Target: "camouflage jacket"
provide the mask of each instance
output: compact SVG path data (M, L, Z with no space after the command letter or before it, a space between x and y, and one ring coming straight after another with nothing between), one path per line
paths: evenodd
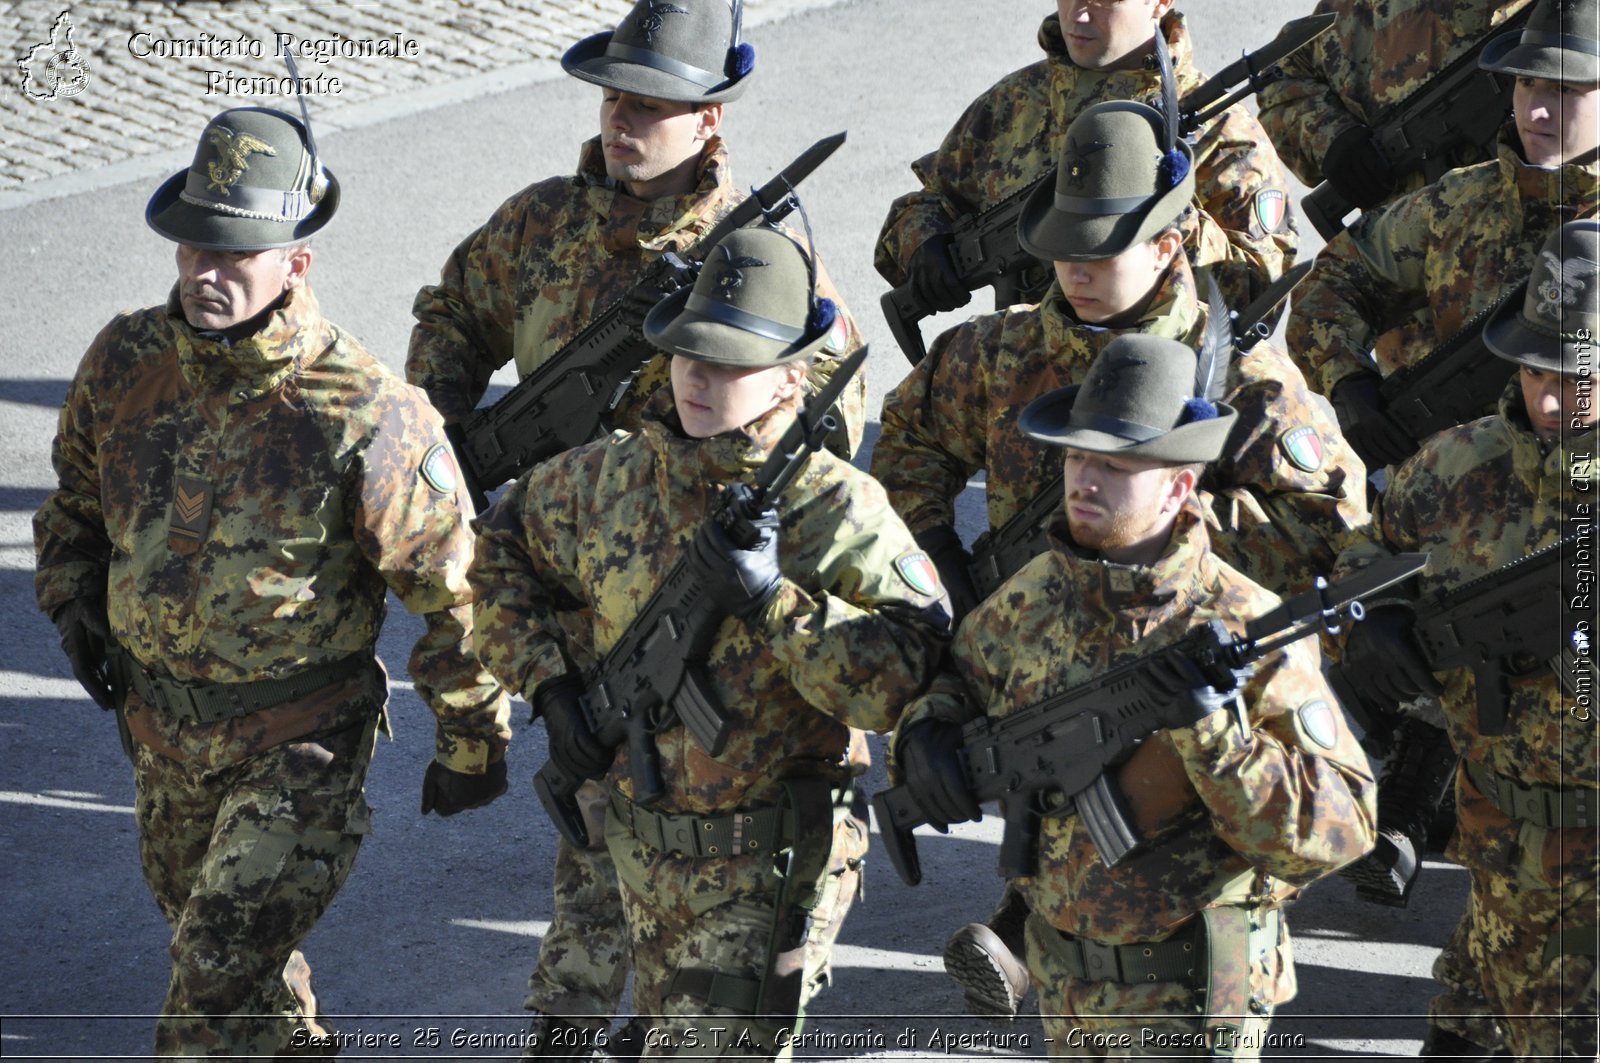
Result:
M1058 286L1052 285L1042 304L976 317L938 337L927 356L885 399L871 469L910 528L918 532L953 521L953 501L976 471L985 470L989 526L998 529L1060 474L1060 451L1027 438L1018 428L1019 415L1031 400L1051 389L1082 382L1099 350L1123 332L1142 332L1199 345L1208 311L1195 297L1193 275L1181 260L1172 269L1143 319L1133 329L1115 330L1077 323ZM1217 554L1277 592L1299 587L1329 570L1345 534L1366 521L1364 468L1286 354L1266 341L1230 366L1226 401L1241 413L1223 456L1208 468L1201 497Z
M1372 124L1387 110L1422 88L1452 61L1489 35L1533 0L1447 0L1321 0L1315 12L1339 17L1334 27L1283 61L1284 78L1265 87L1260 94L1259 119L1285 164L1305 185L1314 186L1324 180L1321 163L1333 141L1352 127ZM1458 167L1488 161L1488 156L1475 151L1459 153L1450 163ZM1400 183L1395 196L1424 186L1420 171Z
M1514 127L1502 133L1497 160L1450 172L1436 182L1377 211L1370 211L1328 243L1307 278L1295 289L1285 342L1313 384L1329 395L1337 381L1371 366L1368 354L1380 334L1398 326L1420 308L1432 312L1436 342L1450 338L1534 270L1536 253L1549 233L1565 221L1596 215L1600 161L1549 168L1530 166L1521 161ZM1377 367L1385 375L1424 356L1428 350L1400 351L1401 362Z
M1373 521L1340 557L1340 571L1356 570L1369 559L1399 552L1428 551L1431 557L1418 587L1423 594L1460 585L1571 534L1594 528L1595 506L1591 488L1598 433L1593 429L1568 436L1558 445L1543 444L1529 424L1518 381L1512 380L1501 400L1498 414L1438 433L1397 471L1373 511ZM1600 782L1594 719L1570 713L1553 671L1542 661L1530 674L1510 680L1506 729L1500 736L1479 733L1474 676L1469 668L1448 673L1442 701L1452 745L1467 759L1525 784L1595 789ZM1582 869L1593 884L1597 842L1593 829L1573 829L1549 833L1515 823L1484 799L1464 774L1460 781L1459 828L1450 854L1468 866L1499 871L1511 869L1523 848L1549 872L1566 864ZM1573 558L1572 587L1593 586L1592 554L1587 566Z
M323 318L310 289L297 288L256 335L230 343L196 332L184 321L175 290L166 305L116 317L96 338L78 368L61 415L52 455L59 483L34 518L38 604L49 613L73 598L105 595L114 638L149 672L183 681L238 682L272 678L374 649L388 589L428 624L410 659L410 677L440 721L439 758L453 768L477 771L509 741L506 697L473 657L466 569L471 557L470 504L457 485L440 421L421 393L401 382L348 335ZM157 711L151 725L173 749L205 757L249 755L262 745L326 727L337 710L312 698L198 728Z
M736 723L722 755L710 758L682 726L657 735L666 794L662 808L704 814L775 803L784 777L821 775L841 780L852 770L846 759L852 727L882 732L892 727L903 705L922 690L945 647L948 606L931 568L873 480L825 450L813 456L778 502L783 588L758 624L725 619L705 663L710 688ZM576 448L533 469L514 485L480 524L477 555L471 570L480 656L495 675L531 699L540 683L565 673L590 674L688 547L713 509L722 486L751 479L794 415L788 404L743 428L702 441L682 436L667 389L653 397L640 429ZM632 785L625 743L610 780L631 798Z
M1068 55L1056 14L1042 23L1038 38L1047 58L1009 74L971 104L947 134L938 149L911 164L923 188L894 200L882 230L874 259L878 270L892 285L904 284L911 255L932 235L951 231L957 220L974 215L1019 192L1058 164L1070 122L1090 104L1125 99L1159 101L1160 79L1153 60L1142 70L1099 72L1077 68ZM1244 306L1294 263L1297 240L1287 204L1285 174L1263 131L1241 103L1199 130L1195 144L1196 210L1184 218L1185 244L1192 263L1213 273L1231 305ZM1172 13L1162 20L1181 93L1196 87L1204 80L1192 61L1192 49L1182 14Z
M1190 726L1155 732L1115 775L1147 843L1142 851L1109 870L1075 815L1045 816L1039 825L1037 874L1017 881L1034 911L1068 933L1108 943L1161 939L1202 909L1225 904L1281 905L1301 887L1365 853L1373 844L1376 789L1366 757L1345 725L1322 676L1317 641L1307 637L1263 657L1242 690L1250 730L1243 734L1233 711L1218 711ZM1166 552L1152 566L1126 566L1085 558L1062 536L963 621L951 650L956 674L943 674L903 715L896 739L924 718L963 722L980 715L1006 716L1179 639L1194 627L1220 618L1232 632L1279 604L1277 598L1211 555L1197 511L1191 504L1181 515Z
M530 374L574 338L593 319L628 292L660 254L689 250L746 195L734 186L727 150L720 138L712 138L702 155L697 188L689 194L645 201L634 198L606 176L597 136L583 146L577 175L543 180L514 195L455 249L441 271L440 283L421 288L414 302L415 325L406 362L407 380L424 389L449 424L461 420L482 400L493 372L514 359L519 379ZM840 357L863 345L860 332L824 271L819 274L819 294L833 299L841 311L841 331L816 358L812 380L826 380ZM615 413L615 427L633 428L650 393L667 381L669 359L659 355L641 372ZM841 399L852 454L861 441L865 417L865 374Z

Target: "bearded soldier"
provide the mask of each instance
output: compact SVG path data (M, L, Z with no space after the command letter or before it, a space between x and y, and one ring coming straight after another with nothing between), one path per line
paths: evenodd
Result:
M1248 672L1211 677L1178 652L1160 659L1163 686L1191 723L1154 732L1110 778L1147 848L1108 866L1077 814L1044 815L1038 822L1035 873L1013 881L1026 903L1026 963L1037 987L1051 1056L1114 1057L1148 1054L1187 1058L1257 1058L1274 1007L1293 997L1294 980L1281 910L1304 885L1359 855L1371 846L1374 788L1365 756L1345 726L1321 675L1315 642L1303 639L1268 653ZM1206 463L1220 457L1235 426L1236 411L1206 399L1208 371L1189 347L1169 338L1137 334L1120 336L1099 353L1081 385L1049 392L1021 413L1019 429L1043 444L1063 447L1064 515L1051 525L1050 551L1034 558L964 620L953 647L956 675L943 675L903 716L894 737L895 758L916 804L936 826L979 816L959 756L962 723L979 716L1004 717L1175 642L1197 626L1220 620L1231 632L1277 605L1278 599L1217 558L1194 493ZM1243 706L1224 712L1224 688L1237 692Z
M920 691L942 651L950 618L937 575L872 480L826 450L811 454L786 492L755 523L761 534L747 549L708 517L728 491L753 477L796 416L807 361L826 344L836 310L815 294L811 260L788 235L768 228L745 228L723 238L694 286L665 300L646 319L646 337L672 355L671 386L652 398L639 430L580 447L529 471L483 520L472 578L485 662L538 707L549 731L552 758L572 776L606 778L605 841L618 869L635 965L634 1004L650 1031L645 1055L776 1057L801 1008L826 979L827 950L856 891L868 832L852 795L852 777L865 768L865 751L852 742L853 728L887 732L902 706ZM646 795L637 780L655 758L626 742L616 751L599 741L578 698L607 677L594 670L680 562L705 575L705 593L726 612L699 667L707 690L733 722L725 748L713 756L679 725L654 733L661 794Z
M542 180L512 196L458 246L443 267L438 284L421 288L412 309L417 320L407 360L407 379L425 390L448 422L459 422L480 402L493 372L511 360L524 378L545 363L602 311L629 293L646 267L664 253L685 253L745 196L733 183L729 153L719 134L725 106L741 96L754 69L754 47L742 39L740 0L640 0L614 30L575 43L562 59L564 70L601 90L599 134L582 146L576 174ZM580 851L562 840L555 865L555 915L543 941L524 1006L565 1023L591 1027L616 1011L627 975L626 937L613 869L604 847ZM840 307L831 332L811 362L814 383L831 375L837 358L862 346L858 330L824 276L821 289ZM656 357L643 369L611 416L613 427L634 427L649 395L667 379L667 358ZM836 445L848 456L863 438L865 391L863 380L841 398L844 430ZM587 788L583 801L598 816L606 796L598 786Z
M69 389L52 455L60 483L35 516L38 602L57 624L74 673L99 705L119 711L134 768L141 856L147 881L172 929L172 973L156 1034L157 1057L334 1055L299 946L344 883L372 819L362 789L386 702L385 674L374 653L388 590L427 622L410 660L411 679L440 722L436 755L423 790L456 809L484 804L506 790L507 699L473 657L466 570L472 551L468 512L439 417L427 402L323 316L306 279L314 256L307 241L333 218L340 184L321 164L305 124L276 110L225 111L208 123L191 167L160 186L145 215L155 232L177 243L178 282L165 305L118 316L93 340Z
M1194 186L1189 147L1179 141L1171 158L1162 158L1163 118L1155 109L1130 101L1092 105L1072 123L1054 187L1041 188L1025 207L1019 227L1024 249L1054 266L1056 279L1040 302L973 319L936 339L928 355L886 399L871 469L936 564L961 616L982 596L969 571L974 561L954 529L954 500L976 470L984 469L990 532L979 558L988 567L998 531L1057 482L1051 451L1015 429L1021 411L1043 390L1082 381L1095 356L1119 336L1144 333L1199 344L1209 320L1182 249L1181 219L1189 213ZM1236 361L1216 383L1241 413L1237 428L1200 483L1196 504L1211 529L1213 551L1276 591L1301 586L1332 565L1342 536L1365 521L1364 470L1285 354L1264 341ZM1013 1016L1028 988L1026 970L1006 954L1021 950L1021 910L1012 892L988 924L968 924L950 941L945 964L967 991L968 1006L978 1014Z
M1090 105L1108 100L1159 100L1163 87L1155 56L1154 35L1160 32L1168 44L1180 91L1187 92L1204 80L1194 65L1187 23L1168 0L1057 0L1057 11L1044 19L1037 36L1046 58L1011 73L970 104L935 151L911 164L923 187L894 201L880 234L874 261L878 270L893 286L911 282L920 303L934 310L953 310L970 300L950 260L950 233L957 220L979 213L1029 185L1054 166L1065 150L1068 126ZM1198 130L1194 151L1196 211L1183 221L1183 243L1194 266L1211 273L1231 305L1244 306L1294 262L1296 241L1282 167L1259 125L1241 103Z
M1416 695L1441 694L1450 742L1463 759L1455 778L1458 826L1448 853L1472 874L1463 946L1516 1058L1594 1058L1597 944L1595 894L1600 878L1600 852L1596 843L1596 788L1600 778L1592 716L1572 695L1593 683L1592 632L1594 609L1583 582L1594 555L1592 480L1599 408L1594 401L1595 335L1600 326L1600 221L1566 223L1544 243L1529 274L1524 293L1497 311L1482 334L1491 351L1517 367L1494 415L1437 434L1396 471L1363 537L1341 556L1340 568L1353 568L1390 552L1428 550L1431 558L1420 591L1457 587L1576 533L1579 539L1558 562L1568 566L1562 593L1549 594L1550 614L1574 619L1563 631L1584 635L1575 656L1552 660L1512 658L1499 662L1506 674L1497 691L1484 691L1470 668L1435 676L1412 634L1412 615L1402 605L1376 609L1349 634L1343 660L1379 712ZM1434 1001L1424 1055L1488 1058L1489 1052L1451 1033L1448 994ZM1503 723L1493 724L1481 713L1480 700L1498 693L1505 698Z

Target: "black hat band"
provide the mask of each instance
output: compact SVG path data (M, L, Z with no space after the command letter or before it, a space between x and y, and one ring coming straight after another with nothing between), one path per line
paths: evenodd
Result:
M1063 212L1091 216L1102 216L1126 214L1153 203L1160 195L1104 198L1093 198L1064 195L1058 192L1054 197L1055 208Z
M1549 46L1562 50L1580 52L1600 56L1600 40L1585 38L1563 33L1551 33L1543 31L1525 30L1521 37L1521 43L1526 45Z
M235 216L277 222L296 222L306 219L316 207L308 192L302 189L289 191L248 187L236 185L230 188L226 202L217 198L208 191L208 179L206 175L191 169L179 198L190 205Z
M804 339L806 334L804 329L791 326L757 314L751 313L721 302L708 299L692 291L685 304L686 308L701 316L743 331L790 345Z
M1149 442L1167 434L1167 430L1159 429L1111 416L1074 409L1068 416L1068 425L1072 428L1103 433L1139 443Z
M692 65L678 61L654 51L621 44L614 39L606 47L606 56L639 65L650 67L708 89L713 88L727 81L726 75L713 73Z

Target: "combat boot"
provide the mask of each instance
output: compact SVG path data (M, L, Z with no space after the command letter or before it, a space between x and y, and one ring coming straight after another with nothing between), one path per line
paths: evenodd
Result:
M1501 1058L1510 1058L1509 1052L1503 1049L1496 1049L1477 1044L1458 1034L1430 1024L1426 1037L1420 1049L1418 1058L1436 1058L1456 1060L1460 1063L1486 1063L1490 1060Z
M589 1061L595 1057L594 1047L596 1035L587 1027L574 1024L559 1016L536 1013L530 1024L525 1045L520 1060L535 1060Z
M1406 719L1397 730L1395 747L1378 786L1378 836L1373 851L1339 871L1341 875L1356 884L1358 897L1373 903L1405 908L1414 887L1435 815L1453 780L1458 760L1444 731L1414 719Z
M646 1047L646 1026L640 1018L632 1018L607 1038L606 1057L626 1063L637 1063Z
M1025 955L1024 925L1028 914L1026 902L1015 888L1008 885L999 907L987 923L971 923L961 928L948 941L943 956L946 973L964 988L968 1012L980 1017L1006 1021L1014 1020L1031 986L1031 980L1023 959Z

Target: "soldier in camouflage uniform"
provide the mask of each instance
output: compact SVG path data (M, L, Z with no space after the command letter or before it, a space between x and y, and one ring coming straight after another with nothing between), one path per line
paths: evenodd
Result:
M750 478L795 416L807 359L825 344L835 310L808 283L808 258L787 234L751 227L725 237L694 287L662 302L645 321L646 336L672 356L672 387L656 393L639 430L577 448L528 472L483 520L472 575L481 654L493 672L534 701L547 723L552 757L578 777L604 775L610 790L605 835L621 881L635 964L634 1002L647 1028L645 1057L703 1053L767 1059L779 1054L777 1034L826 980L827 950L856 891L868 834L850 792L866 760L852 758L852 728L885 732L930 675L948 634L948 603L932 567L871 479L826 450L815 453L761 521L761 542L744 551L707 519L724 488ZM664 796L651 808L637 802L628 744L615 754L597 741L576 702L588 673L625 631L675 562L691 553L716 575L705 591L728 612L703 665L712 693L735 722L725 750L710 757L681 726L656 734Z
M1282 909L1300 889L1371 846L1374 790L1367 762L1320 675L1317 643L1305 638L1277 650L1235 677L1247 716L1218 710L1228 699L1187 658L1174 653L1155 663L1172 698L1194 714L1192 724L1155 733L1112 775L1144 842L1143 851L1108 868L1075 815L1044 816L1039 825L1036 874L1014 881L1027 901L1026 951L1052 1056L1098 1058L1138 1056L1257 1058L1274 1008L1293 996L1295 985ZM1124 334L1099 353L1083 385L1050 392L1024 410L1018 427L1041 443L1064 447L1065 513L1051 526L1051 549L1025 566L963 621L952 651L957 673L936 679L928 694L908 707L894 735L895 759L917 804L936 826L979 816L956 755L962 724L978 715L1005 716L1177 640L1197 625L1220 619L1232 632L1279 604L1277 598L1211 554L1205 520L1192 495L1204 463L1221 456L1237 416L1225 403L1210 403L1194 350L1164 337Z
M1283 60L1284 78L1261 89L1259 119L1285 165L1309 188L1327 180L1347 199L1366 210L1424 186L1422 171L1396 175L1372 141L1372 126L1383 112L1424 87L1435 75L1531 3L1526 0L1321 0L1315 12L1337 16L1336 26ZM1456 168L1488 161L1492 157L1466 147L1449 160Z
M441 271L440 282L420 289L412 309L417 319L407 360L407 378L427 392L448 423L459 422L481 401L493 372L513 359L522 378L546 362L607 307L626 295L659 254L686 252L746 195L734 184L727 148L718 134L725 104L740 97L753 70L754 47L740 39L740 0L685 0L669 5L640 0L615 30L580 40L562 59L567 72L602 89L599 135L583 145L576 175L541 180L511 197L457 247ZM555 868L555 913L529 984L526 1008L592 1025L615 1012L627 977L626 934L613 871L597 830L590 832L596 847L583 851L561 841ZM667 379L667 358L655 358L637 378L613 416L614 427L636 427L647 399ZM862 346L859 331L835 294L840 311L833 332L812 363L817 383L831 375L838 358ZM865 419L864 376L841 400L845 432L837 447L848 457L861 442ZM604 792L588 787L583 801L596 815L604 811Z
M1397 175L1374 143L1372 126L1383 112L1424 87L1437 74L1533 1L1527 0L1322 0L1315 12L1337 16L1335 27L1283 60L1284 78L1265 86L1259 94L1259 120L1286 166L1307 186L1314 187L1326 179L1343 198L1363 210L1378 207L1428 183L1421 169ZM1387 352L1379 360L1393 360L1405 347L1430 343L1433 334L1430 314L1422 308L1398 328L1385 333L1375 344ZM1458 168L1491 160L1494 153L1465 147L1451 154L1447 165Z
M141 856L147 881L172 929L172 974L155 1039L161 1058L331 1055L299 945L343 885L372 819L362 789L388 692L374 649L389 589L428 624L409 662L416 689L439 719L437 753L424 779L424 804L446 814L485 803L506 789L507 698L473 657L466 569L472 553L467 507L437 413L347 334L323 318L306 280L313 253L306 243L335 213L340 187L310 150L303 123L276 110L225 111L208 124L191 168L166 181L151 199L146 218L155 232L178 243L179 280L165 305L119 316L92 342L69 389L52 455L60 483L35 516L38 602L56 623L75 673L99 705L119 711L135 773Z
M1163 88L1154 55L1154 31L1167 40L1181 93L1202 83L1183 16L1172 9L1173 0L1057 0L1057 12L1044 18L1038 37L1046 57L1005 77L971 104L935 151L911 164L923 187L894 201L880 234L874 261L880 274L895 286L911 281L922 303L936 310L953 310L970 300L949 258L949 236L956 221L979 213L1028 186L1055 165L1066 147L1068 125L1090 105L1116 99L1159 100ZM1231 305L1243 306L1294 263L1296 241L1281 163L1256 121L1240 103L1199 130L1194 149L1196 211L1184 220L1184 244L1193 266L1212 273Z
M1377 366L1368 355L1377 336L1422 307L1431 311L1435 341L1454 335L1498 301L1510 279L1525 275L1541 242L1564 221L1596 214L1600 156L1600 89L1595 72L1598 12L1595 0L1542 0L1520 38L1512 33L1488 45L1480 60L1484 67L1515 77L1513 122L1502 132L1497 160L1453 171L1434 184L1400 198L1382 211L1370 212L1328 244L1296 294L1288 322L1287 342L1314 385L1333 400L1347 435L1371 465L1403 457L1404 443L1388 439L1370 418L1381 377L1425 355L1425 347L1390 353L1380 348Z
M1511 662L1516 671L1507 684L1506 724L1501 734L1480 725L1473 672L1464 668L1436 679L1412 638L1409 610L1393 605L1373 610L1349 635L1345 659L1379 710L1416 695L1441 693L1451 742L1464 759L1456 778L1457 830L1448 853L1472 874L1465 947L1516 1058L1596 1057L1596 893L1600 878L1595 795L1600 776L1591 710L1574 693L1592 685L1592 650L1561 668L1587 663L1589 679L1560 675L1550 661ZM1345 570L1390 552L1430 551L1420 592L1460 585L1576 532L1587 540L1570 561L1574 599L1565 608L1591 640L1594 608L1582 580L1592 585L1594 547L1592 485L1600 407L1594 402L1595 336L1600 327L1600 222L1580 221L1562 226L1543 246L1522 296L1496 312L1483 333L1490 350L1519 367L1495 415L1437 434L1396 472L1365 534L1339 560ZM1438 1033L1453 1017L1439 1013L1444 997L1435 1000L1425 1054L1461 1058L1464 1046Z
M871 471L939 567L960 617L980 596L968 571L973 562L954 528L954 500L974 473L983 468L991 536L1055 482L1053 453L1015 429L1023 408L1044 390L1081 381L1098 353L1121 334L1158 335L1197 346L1208 325L1208 310L1197 298L1177 227L1193 197L1194 177L1186 168L1190 149L1180 143L1177 163L1160 164L1161 114L1139 103L1094 104L1072 123L1055 185L1037 191L1021 218L1021 240L1027 252L1055 264L1056 279L1041 302L973 319L936 339L929 354L885 400ZM1223 387L1241 417L1222 458L1210 465L1196 500L1212 534L1213 552L1277 592L1300 587L1330 568L1344 534L1366 521L1364 470L1285 354L1264 341L1230 366ZM946 952L946 968L966 988L968 1007L978 1014L1012 1017L1027 991L1026 970L1007 955L1022 948L1022 912L1010 892L989 924L969 924L955 933ZM1072 211L1061 208L1065 196L1077 201ZM1132 210L1111 203L1138 200Z

